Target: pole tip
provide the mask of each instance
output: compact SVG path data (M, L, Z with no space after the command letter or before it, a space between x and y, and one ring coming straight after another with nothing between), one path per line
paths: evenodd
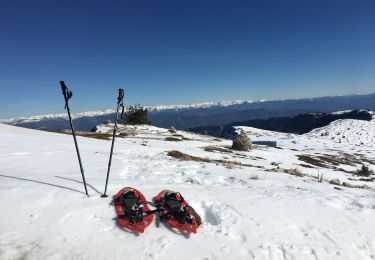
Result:
M104 198L108 197L108 195L104 194L102 194L101 197Z

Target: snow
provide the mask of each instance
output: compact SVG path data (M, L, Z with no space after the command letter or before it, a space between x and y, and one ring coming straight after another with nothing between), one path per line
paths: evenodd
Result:
M246 103L252 103L252 101L250 100L231 100L229 101L217 101L219 102L214 101L199 103L188 104L172 105L167 105L149 106L145 107L150 111L173 110L187 109L208 108L215 106L220 106L225 107L227 106L238 105Z
M357 146L368 146L375 147L375 121L374 119L370 121L349 119L341 119L335 121L324 127L315 129L305 135L312 137L323 139L334 140L332 141L340 143L345 143Z
M265 259L375 259L375 234L373 226L375 215L375 202L374 183L355 180L353 174L335 169L318 167L313 168L303 167L296 156L300 154L328 154L338 156L342 153L348 153L374 161L375 153L373 147L362 147L304 135L298 136L242 127L252 139L276 140L280 148L270 148L259 146L248 152L227 152L207 151L202 148L209 146L225 148L231 145L231 141L179 131L176 133L185 137L183 141L164 141L172 134L166 129L147 126L125 127L136 131L137 135L116 139L107 194L113 195L124 186L131 186L140 190L150 200L162 189L178 190L202 217L204 222L197 234L188 235L179 233L164 226L157 227L154 223L142 234L138 235L121 229L116 225L115 214L111 196L102 198L111 141L78 137L90 198L85 197L72 137L68 135L26 129L0 124L0 212L0 259ZM224 163L214 162L183 161L167 156L169 150L177 150L192 155L215 160L224 160L251 164L255 167L244 166L226 167ZM334 178L357 184L367 184L369 189L346 188L341 186L337 189L326 181ZM270 170L274 161L284 168L298 168L307 176L299 177ZM113 125L98 127L100 133L110 132ZM313 177L319 172L325 176L321 184ZM361 165L345 165L345 170L356 169ZM375 165L365 162L374 171ZM119 132L124 131L125 126L119 126Z
M20 117L5 119L0 119L0 123L15 124L27 123L31 122L35 122L43 120L52 119L66 119L68 118L67 113L61 113L59 114L53 114L39 115L27 117ZM71 113L72 119L76 119L82 117L90 117L103 115L115 113L117 111L113 109L102 109L104 110L92 111L77 113Z

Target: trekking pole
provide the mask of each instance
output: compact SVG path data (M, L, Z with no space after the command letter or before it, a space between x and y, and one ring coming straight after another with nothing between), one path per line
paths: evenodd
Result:
M112 157L115 139L116 134L118 117L119 108L121 105L122 109L121 117L123 117L124 111L123 99L124 97L124 91L123 89L119 89L119 92L117 100L117 106L115 123L113 132L111 148L109 160L108 164L108 168L107 172L106 181L105 187L104 194L101 195L102 198L107 197L107 193L106 195L108 182L110 172Z
M68 101L72 96L73 94L66 86L64 82L65 81L60 81L62 91L65 101L65 109L67 109L70 125L72 132L73 137L78 158L79 163L85 190L86 195L89 197L89 195L87 189L83 168L77 142L75 132L72 121Z

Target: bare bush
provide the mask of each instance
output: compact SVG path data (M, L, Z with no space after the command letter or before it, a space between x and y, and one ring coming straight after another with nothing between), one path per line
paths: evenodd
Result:
M165 141L183 141L183 139L174 137L167 137L166 136Z
M287 170L289 171L285 172L289 174L292 175L299 177L303 177L304 176L302 172L297 168L294 168L290 169Z
M362 164L362 165L361 169L360 169L356 171L356 175L368 177L372 174L373 174L375 173L366 166L367 165Z

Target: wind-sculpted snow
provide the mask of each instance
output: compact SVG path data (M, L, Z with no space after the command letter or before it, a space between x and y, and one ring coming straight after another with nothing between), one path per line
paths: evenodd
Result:
M99 197L103 191L111 141L77 136L88 185L89 198L85 197L72 137L68 135L44 132L0 124L0 259L203 259L375 259L375 233L372 228L375 216L375 186L373 181L366 181L352 173L360 167L359 159L373 171L374 147L357 146L304 135L283 134L244 127L244 131L254 140L276 140L278 148L254 145L253 150L246 152L230 150L231 141L179 131L174 136L166 129L148 126L119 126L114 151L107 198ZM178 190L203 218L203 225L196 234L183 234L162 224L159 228L154 223L142 234L135 234L119 228L111 197L123 186L131 186L137 188L150 200L162 189ZM312 156L333 156L340 159L345 154L346 158L340 166L327 163L326 167L321 167L299 160L299 155ZM336 177L339 181L362 186L359 188L333 185L328 182ZM111 133L113 125L97 126L97 135ZM178 159L167 154L172 149L191 156ZM282 170L297 168L303 175L298 177ZM323 174L322 182L317 181L316 174ZM166 141L166 137L173 137L180 141Z

